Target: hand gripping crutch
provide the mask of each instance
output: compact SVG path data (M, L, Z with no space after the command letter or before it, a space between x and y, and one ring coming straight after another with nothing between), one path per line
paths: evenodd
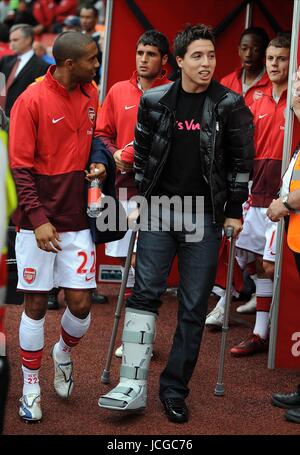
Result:
M227 274L226 293L225 304L224 319L222 327L222 333L220 355L219 363L218 376L216 385L214 393L217 396L224 396L224 386L223 382L224 368L224 361L226 345L226 341L227 333L229 329L228 322L229 324L229 318L230 306L232 294L232 286L233 274L235 255L235 246L234 229L232 226L228 226L225 231L226 236L230 242L230 246L228 267Z
M119 322L121 315L121 311L124 299L124 297L131 261L135 243L137 232L133 231L131 235L128 251L127 257L125 263L125 267L123 275L119 294L116 308L113 328L108 349L106 362L101 378L101 382L106 384L110 383L110 369L113 352L118 329Z

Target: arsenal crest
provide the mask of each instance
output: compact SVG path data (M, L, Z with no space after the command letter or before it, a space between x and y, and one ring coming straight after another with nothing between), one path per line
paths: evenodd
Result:
M31 284L35 281L36 277L36 270L34 268L26 267L23 271L23 277L25 281L29 284Z
M88 110L88 116L91 122L94 123L95 119L96 116L95 111L93 107L89 107Z
M256 90L253 94L253 101L257 101L259 99L263 96L263 92L259 90Z

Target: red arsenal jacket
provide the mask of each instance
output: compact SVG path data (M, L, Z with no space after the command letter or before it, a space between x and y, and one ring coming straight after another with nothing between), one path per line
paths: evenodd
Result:
M254 161L253 172L253 184L251 189L253 206L267 208L274 198L276 198L280 187L281 177L281 165L283 149L286 101L287 91L283 92L277 104L272 97L272 88L269 88L268 92L263 95L263 97L253 104L250 108L254 116L255 134L255 148L256 152Z
M244 97L245 103L248 107L254 102L260 98L268 89L271 85L269 78L266 72L265 72L260 80L255 83L255 84L248 89ZM221 79L220 83L230 89L242 95L242 68L240 67L233 72Z
M134 138L135 127L137 120L137 115L140 99L143 94L137 84L137 74L135 70L130 80L122 81L113 85L106 97L97 118L95 136L99 136L112 154L119 149L126 147L127 156L131 154L133 159L134 152L132 143ZM129 198L136 193L136 187L132 173L121 174L119 171L116 180L116 188L125 187L128 189L128 196ZM152 87L169 83L169 81L164 73L161 77L157 77L153 83ZM124 157L124 161L131 161L129 160Z
M55 68L54 64L49 69L44 79L32 85L20 95L12 109L9 136L9 148L10 162L17 189L19 205L13 219L16 225L25 229L34 229L49 221L55 226L58 231L76 231L87 228L86 211L86 201L84 189L85 170L89 159L98 103L98 94L96 88L91 84L78 85L76 89L70 93L52 77Z

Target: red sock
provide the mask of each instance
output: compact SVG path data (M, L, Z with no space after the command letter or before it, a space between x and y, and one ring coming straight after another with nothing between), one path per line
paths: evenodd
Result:
M257 303L256 306L256 310L258 311L269 312L270 310L272 299L272 297L261 297L257 296L256 299Z

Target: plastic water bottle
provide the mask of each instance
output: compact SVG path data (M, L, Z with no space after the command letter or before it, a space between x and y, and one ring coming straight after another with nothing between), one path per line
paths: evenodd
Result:
M92 218L95 218L100 214L101 210L101 198L102 194L101 187L101 183L99 179L95 178L90 182L88 190L88 200L87 215Z

